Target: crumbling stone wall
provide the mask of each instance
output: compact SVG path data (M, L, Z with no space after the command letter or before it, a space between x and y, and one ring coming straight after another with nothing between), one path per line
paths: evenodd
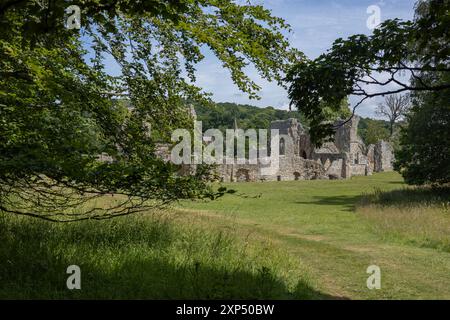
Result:
M393 171L394 154L392 146L388 142L384 141L379 141L374 148L374 171L376 172Z
M279 157L279 167L269 173L263 171L268 165L256 164L250 164L246 161L242 164L237 164L233 158L234 164L228 164L224 158L224 163L216 166L216 172L222 181L228 182L233 181L243 182L248 181L279 181L325 179L347 179L355 175L369 175L373 172L389 171L393 169L392 163L394 159L392 147L386 141L381 141L374 145L365 146L357 132L359 117L354 116L349 122L341 126L336 132L334 142L328 142L318 149L311 144L309 133L296 119L291 119L272 122L270 129L278 129L282 146L282 152ZM168 146L160 145L157 149L157 154L167 161L171 160ZM184 165L180 171L188 174L195 171L195 165Z
M273 172L275 173L268 175L263 175L264 171L262 169L269 166L258 164L224 164L216 166L217 174L221 177L221 181L228 182L261 181L287 181L300 180L323 179L327 179L323 165L313 160L306 160L300 157L294 157L280 156L278 169Z
M271 129L278 129L281 142L279 164L279 169L270 175L262 176L260 170L263 166L255 165L251 168L236 165L223 171L224 180L241 180L257 181L290 180L331 179L347 179L355 175L370 175L375 172L392 170L393 152L388 143L384 142L366 147L356 132L360 118L355 115L350 121L340 127L336 132L334 142L327 142L317 149L312 145L308 133L296 119L291 119L272 122ZM243 178L236 172L241 169L249 171Z

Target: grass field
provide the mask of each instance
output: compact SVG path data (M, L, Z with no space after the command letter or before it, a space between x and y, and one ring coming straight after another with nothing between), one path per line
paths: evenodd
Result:
M321 294L315 291L309 283L308 275L302 267L286 254L276 249L267 242L249 243L240 240L230 231L219 230L210 225L207 229L196 225L185 218L181 225L170 215L159 213L155 215L135 216L104 221L58 224L26 218L0 216L0 299L28 299L32 298L47 299L196 299L291 299L320 298ZM81 270L81 290L67 290L66 281L69 276L66 272L69 265L78 265Z
M233 184L229 186L238 190L243 196L225 198L215 202L185 204L186 210L211 220L216 219L219 224L223 221L232 221L242 228L242 234L253 233L266 238L285 250L308 269L316 282L318 291L337 298L378 299L428 298L450 299L450 255L449 248L450 234L449 189L442 189L437 192L426 189L407 189L399 175L393 172L378 174L368 177L355 177L350 180L332 181L302 181L263 183ZM366 285L366 268L373 263L381 268L382 290L369 290Z
M0 298L183 298L200 299L239 298L310 299L384 299L425 298L450 299L450 203L449 189L436 190L407 188L397 173L384 173L338 181L303 181L227 184L239 195L230 195L213 202L184 202L167 211L100 222L84 222L68 224L55 224L28 218L13 217L0 213ZM66 267L73 264L79 265L82 273L82 289L71 291L66 288ZM370 290L366 287L367 267L374 264L380 266L382 289Z

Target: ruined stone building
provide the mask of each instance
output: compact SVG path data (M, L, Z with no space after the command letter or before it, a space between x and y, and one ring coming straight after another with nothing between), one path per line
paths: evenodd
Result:
M392 171L393 153L392 147L386 141L380 141L374 145L366 146L358 135L357 130L360 117L354 116L349 122L344 124L337 129L334 142L325 143L321 148L315 148L311 143L308 131L295 119L277 121L271 122L271 129L279 129L279 163L276 170L266 170L268 165L258 164L226 164L218 165L217 171L223 181L273 181L327 179L347 179L353 176L364 175L370 175L374 172Z
M228 182L309 180L318 179L347 179L353 176L371 175L373 172L392 171L394 158L392 148L389 143L383 141L367 146L363 142L357 132L360 119L356 114L349 122L336 122L337 128L333 142L328 142L317 148L311 143L308 131L298 120L293 118L285 120L272 121L270 129L277 129L279 133L279 155L276 166L270 165L258 158L258 164L250 164L248 159L223 159L223 163L215 165L215 170L221 181ZM161 143L156 153L166 161L170 161L170 145ZM195 171L196 165L182 165L181 174L190 174ZM191 107L190 112L194 122L196 119L195 110ZM203 137L203 142L207 144L212 141Z

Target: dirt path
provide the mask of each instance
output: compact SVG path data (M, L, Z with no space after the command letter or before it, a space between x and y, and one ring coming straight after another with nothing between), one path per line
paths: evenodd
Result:
M443 299L450 299L450 254L430 249L401 245L389 244L378 241L373 243L344 241L324 235L303 234L300 230L275 223L268 224L246 218L232 217L215 212L183 209L181 211L197 218L215 222L219 226L225 226L237 228L241 234L246 235L251 234L252 238L268 239L283 248L293 256L297 258L310 269L320 289L325 293L339 298L364 299L370 298L383 299L401 298L424 299L438 298ZM366 271L367 267L374 264L380 266L382 273L382 290L369 290L366 285L368 275Z

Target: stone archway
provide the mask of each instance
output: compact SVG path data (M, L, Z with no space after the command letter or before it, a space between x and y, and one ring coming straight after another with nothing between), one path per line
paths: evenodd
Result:
M250 179L249 175L249 171L245 169L238 169L236 173L236 181L239 182L248 182Z
M295 172L293 173L294 177L294 180L299 180L301 175L299 172Z

